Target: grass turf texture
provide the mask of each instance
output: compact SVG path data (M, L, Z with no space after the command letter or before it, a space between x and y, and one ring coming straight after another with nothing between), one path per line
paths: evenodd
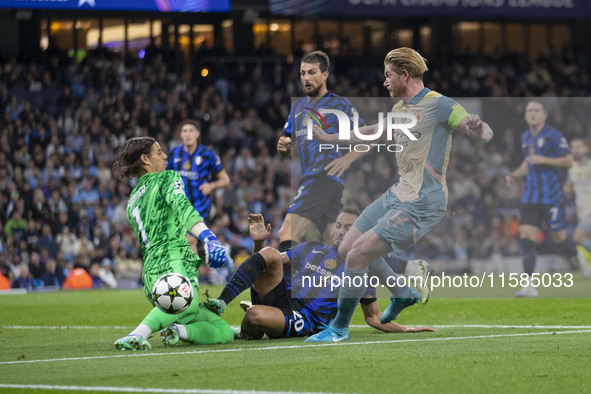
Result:
M322 345L304 344L302 339L239 341L223 345L199 346L185 344L165 349L156 333L150 339L154 350L146 352L120 352L111 344L135 327L149 310L149 304L140 290L117 291L105 290L0 296L0 393L58 392L50 389L13 389L1 385L11 384L149 388L219 390L244 390L377 393L390 392L591 392L591 332L559 333L569 331L591 331L583 328L500 328L438 327L436 333L388 334L369 328L352 328L350 344ZM403 311L399 323L409 325L590 325L591 300L583 298L564 299L475 299L433 298L426 306L418 305ZM243 315L237 301L248 298L247 292L225 310L224 317L231 325L238 325ZM358 309L351 324L364 325L362 315ZM585 289L591 294L591 282L577 282ZM220 288L210 288L210 295L219 294ZM388 300L380 300L383 310Z

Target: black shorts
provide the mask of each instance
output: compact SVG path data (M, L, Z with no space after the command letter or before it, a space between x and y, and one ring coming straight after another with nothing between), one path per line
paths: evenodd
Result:
M251 288L251 300L254 305L262 305L274 307L280 310L284 314L285 322L283 337L298 337L311 335L319 331L319 327L322 322L317 316L306 308L299 300L292 298L284 279L279 284L263 297L260 297L256 291Z
M316 177L314 178L309 178L300 184L300 186L289 208L289 213L299 215L312 221L319 231L322 234L327 224L334 222L343 206L341 201L344 188L341 184L327 177Z
M565 220L563 204L559 203L554 205L536 204L522 204L520 206L520 225L531 225L540 228L544 221L549 224L551 231L558 231L565 228Z

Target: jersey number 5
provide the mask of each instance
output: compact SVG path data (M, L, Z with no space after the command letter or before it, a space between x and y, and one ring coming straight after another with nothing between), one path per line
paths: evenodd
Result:
M132 214L136 221L140 232L142 237L142 240L147 248L150 246L150 242L145 231L139 212L139 207L137 206L132 210Z

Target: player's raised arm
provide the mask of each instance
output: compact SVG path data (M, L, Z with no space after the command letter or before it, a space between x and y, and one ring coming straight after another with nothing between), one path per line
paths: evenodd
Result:
M466 134L472 138L485 143L489 142L493 137L493 132L489 125L485 122L481 120L478 114L471 114L464 118L458 125L458 130Z
M216 180L214 181L205 183L200 186L199 189L204 195L208 195L217 189L224 188L230 185L230 178L225 169L221 169L220 171L216 173Z
M250 235L254 243L253 254L259 252L264 246L265 241L271 234L272 228L270 223L265 226L264 219L261 214L250 214L248 218L249 229Z

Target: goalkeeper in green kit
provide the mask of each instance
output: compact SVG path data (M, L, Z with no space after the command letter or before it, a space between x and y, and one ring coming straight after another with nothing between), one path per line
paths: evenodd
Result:
M142 275L144 291L151 303L152 287L158 278L167 273L179 273L190 279L194 289L194 300L186 311L176 315L166 313L154 307L138 327L129 334L113 343L116 348L122 350L150 350L151 346L147 339L152 333L160 330L161 339L165 345L174 345L180 340L196 344L226 343L233 341L233 332L228 323L198 303L198 268L202 261L190 248L186 234L187 230L204 243L206 251L205 263L215 268L222 267L229 259L226 250L204 223L202 217L193 207L185 195L183 181L176 171L166 170L167 157L156 140L150 137L135 137L127 140L120 148L113 168L119 172L119 178L138 177L137 184L130 196L127 208L127 217L133 230L138 238L144 263Z

